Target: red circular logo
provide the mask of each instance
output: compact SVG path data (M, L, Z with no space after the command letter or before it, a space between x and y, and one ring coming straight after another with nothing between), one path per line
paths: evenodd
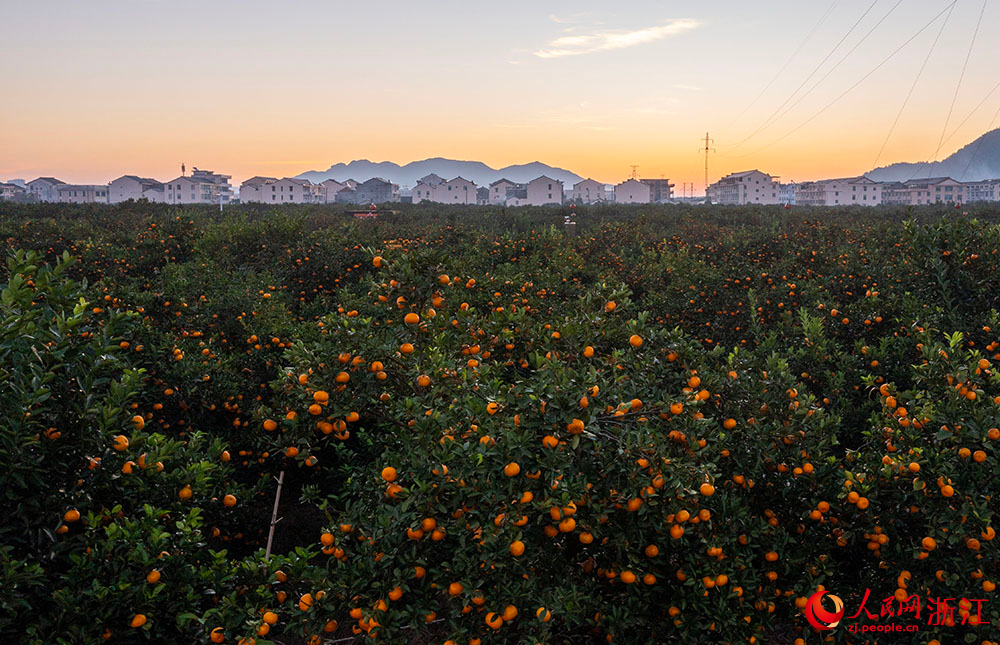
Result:
M804 611L806 617L808 621L815 629L823 631L832 629L837 626L844 614L843 603L841 599L833 594L829 594L829 598L834 602L834 611L830 612L823 608L821 601L824 595L829 593L825 591L817 591L807 601Z

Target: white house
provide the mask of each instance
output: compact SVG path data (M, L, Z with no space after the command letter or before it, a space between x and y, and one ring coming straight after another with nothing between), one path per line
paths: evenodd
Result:
M421 179L411 191L411 197L412 203L419 203L423 201L433 201L433 198L435 185L425 182Z
M605 188L604 184L589 178L581 181L573 185L571 194L573 202L584 204L590 204L605 201Z
M322 199L324 203L334 203L336 200L336 194L341 190L346 187L346 183L339 182L333 179L326 179L320 183Z
M119 203L124 201L146 199L152 202L164 202L164 187L163 183L153 179L130 175L125 175L114 180L108 184L108 195L110 203Z
M802 206L829 206L852 205L874 206L882 203L882 185L864 176L841 178L797 183L794 189L794 204Z
M708 187L708 199L714 203L732 205L757 204L778 204L780 199L778 183L772 176L755 169L730 174L722 178Z
M28 191L36 200L44 202L57 202L59 198L56 188L66 183L53 177L40 177L31 181L27 182L26 186Z
M0 183L0 200L12 200L22 198L26 195L26 188L13 183Z
M108 203L108 185L79 185L61 184L56 187L58 195L58 202L63 203Z
M489 189L489 204L494 205L505 205L507 200L507 194L508 190L516 189L519 185L507 179L503 178L490 184Z
M272 183L278 181L275 177L255 176L246 180L241 184L240 189L239 196L241 203L265 202L264 194L267 186Z
M211 204L228 203L232 197L232 188L229 182L231 176L218 174L210 171L194 168L191 176L181 176L165 183L164 188L164 201L171 204L190 203L202 203Z
M629 179L616 185L614 194L616 203L627 204L641 203L645 204L650 203L651 186L636 179Z
M966 202L984 201L991 202L1000 201L1000 179L990 179L981 181L965 182L965 192Z
M539 206L557 204L562 204L563 200L563 186L562 182L543 175L542 176L532 180L526 184L526 196L528 205Z
M476 184L459 176L451 180L446 181L440 184L435 187L435 201L454 204L476 204L477 194Z

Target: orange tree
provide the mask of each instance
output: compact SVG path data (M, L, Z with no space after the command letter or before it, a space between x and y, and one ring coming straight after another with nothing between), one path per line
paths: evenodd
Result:
M295 344L288 352L291 368L276 386L285 393L286 408L275 411L284 445L307 463L320 451L332 456L315 467L348 472L347 478L323 500L329 524L314 543L328 564L303 572L287 599L291 618L317 633L333 619L386 642L402 642L423 622L444 636L519 642L528 636L604 633L623 638L695 638L712 631L718 641L768 635L777 622L794 620L793 596L809 593L831 573L826 553L837 539L823 519L844 476L832 453L835 421L797 380L781 357L705 349L679 332L649 325L621 287L595 283L575 302L561 301L557 315L538 317L515 304L499 303L474 278L456 275L439 253L413 251L373 262L381 272L347 314L326 318L319 339ZM295 607L306 592L311 602Z
M236 566L224 554L206 546L206 524L239 511L239 502L250 498L251 490L228 481L227 453L221 442L199 432L182 442L146 429L153 416L135 403L144 384L143 371L132 368L125 352L138 325L137 315L89 304L83 286L65 277L68 256L53 265L42 264L37 254L17 252L8 260L7 279L0 292L0 356L3 458L5 462L0 478L8 503L0 533L0 574L5 590L0 635L23 642L50 642L53 634L82 644L151 638L197 639L208 634L204 627L218 609L265 577L256 565Z

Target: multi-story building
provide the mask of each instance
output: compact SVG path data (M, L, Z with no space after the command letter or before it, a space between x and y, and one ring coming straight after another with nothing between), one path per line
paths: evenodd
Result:
M770 175L756 169L729 174L708 187L708 199L714 203L732 205L757 204L779 204L778 187L778 182Z
M572 188L571 197L571 201L578 204L592 204L605 201L605 185L592 179L588 178L574 184Z
M412 202L417 203L424 201L437 201L435 198L435 189L439 186L445 183L444 179L433 173L432 173L422 178L421 178L411 192Z
M57 187L66 183L53 177L40 177L26 183L27 191L38 201L45 202L57 202L59 198Z
M433 173L421 179L412 191L412 202L417 203L424 201L453 204L477 204L477 188L475 183L458 176L451 180L444 180Z
M0 183L0 200L6 201L19 200L23 199L27 196L27 192L26 188L13 183Z
M278 181L278 178L263 176L254 176L244 181L240 186L239 197L241 203L263 202L266 201L265 196L266 187L272 183Z
M660 179L640 179L638 180L650 187L650 201L653 203L662 203L669 202L673 197L673 190L674 184L669 183L669 179L662 178Z
M858 177L831 179L797 183L794 192L795 204L801 206L826 206L853 205L874 206L882 203L882 185L864 176Z
M361 204L399 202L399 186L382 178L375 177L368 180L357 185L355 189L355 195L356 203Z
M798 184L794 183L779 183L778 189L779 197L779 203L789 205L796 205L795 192Z
M621 204L650 203L651 199L651 189L649 185L634 178L615 185L615 202Z
M889 205L924 205L936 203L966 203L965 187L962 183L947 177L938 177L923 179L913 179L903 182L891 182L882 185L883 203Z
M286 177L267 184L263 187L263 201L270 203L284 204L291 203L299 204L308 203L322 203L325 199L322 194L322 187L303 179Z
M145 199L152 202L164 202L164 184L154 179L140 177L133 175L125 175L114 180L108 184L108 195L110 203L119 203L124 201Z
M489 203L492 205L505 205L507 201L508 196L507 194L509 190L513 190L518 188L518 184L507 179L503 178L490 184L489 189Z
M56 187L58 197L57 201L61 203L108 203L108 185L73 185L64 183Z
M528 205L539 206L558 204L562 204L563 200L563 186L562 182L543 175L528 182L525 186Z
M484 186L479 186L476 191L477 195L476 201L477 205L488 205L490 195L489 188Z
M218 174L210 171L194 168L191 176L181 176L165 183L164 188L164 201L171 204L193 203L217 204L230 202L232 197L232 188L228 181L232 176Z
M970 182L965 182L965 192L966 202L991 202L1000 201L1000 179L990 179L986 180Z
M321 187L322 199L324 203L334 203L336 200L336 196L339 191L346 187L346 183L339 182L333 179L327 179L318 184Z

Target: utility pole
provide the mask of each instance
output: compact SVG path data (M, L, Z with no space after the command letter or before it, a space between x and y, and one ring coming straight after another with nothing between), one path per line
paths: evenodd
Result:
M709 184L708 180L709 152L714 152L715 148L710 148L710 142L714 144L714 140L709 138L709 133L706 131L705 140L705 145L704 149L705 157L705 192L706 200L708 197L708 193L707 189Z

